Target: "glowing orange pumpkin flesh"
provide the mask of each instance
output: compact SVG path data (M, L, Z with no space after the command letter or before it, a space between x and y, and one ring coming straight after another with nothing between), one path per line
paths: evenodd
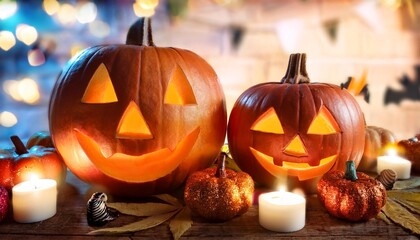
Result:
M137 156L134 156L121 153L115 153L109 157L105 157L102 152L99 145L92 139L75 128L75 132L79 143L86 154L100 171L113 178L129 182L145 182L152 181L167 175L177 168L184 158L185 159L194 145L199 135L199 127L182 139L173 151L167 148L160 149L149 153Z
M317 177L329 171L334 164L337 154L320 159L318 165L312 166L306 162L295 162L281 161L276 164L273 157L263 153L252 147L250 147L251 152L261 165L274 176L283 175L297 176L301 181ZM307 134L311 134L326 135L339 133L340 129L338 125L331 114L325 106L321 106L319 112L310 125ZM285 134L280 120L275 112L274 108L271 108L260 116L254 123L251 128L251 130L267 133L280 134ZM284 154L294 157L308 157L308 152L299 134L296 134L292 139L282 150Z

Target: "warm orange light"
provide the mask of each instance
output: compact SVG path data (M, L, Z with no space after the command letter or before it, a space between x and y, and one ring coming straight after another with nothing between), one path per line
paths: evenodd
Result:
M192 88L185 75L185 74L179 66L177 66L174 71L170 80L166 91L164 103L169 104L183 105L192 104L196 104L196 99L193 92Z
M148 139L152 139L153 137L148 125L143 116L139 108L135 102L131 101L125 111L119 123L117 130L117 138L131 138Z
M36 29L34 27L24 24L19 24L16 28L16 38L28 46L32 44L36 41L38 37L38 33Z
M48 15L52 15L56 13L60 10L60 5L58 1L54 0L44 0L42 5L44 10Z
M96 70L91 79L89 83L81 100L82 103L97 103L95 104L106 103L116 102L118 101L112 82L107 69L105 65L101 63Z
M304 156L308 156L307 152L304 146L304 144L302 140L299 135L296 135L288 144L285 148L284 151L284 153L290 155L298 157Z
M340 128L332 115L325 106L322 106L319 111L318 115L315 117L310 126L308 130L308 134L312 134L325 135L332 134L340 132Z
M273 107L271 107L256 120L251 127L251 130L256 131L269 133L282 134L284 133L281 122L276 113Z
M16 116L12 113L7 111L4 111L0 113L0 125L4 127L12 127L17 124L18 120Z
M142 8L147 9L152 9L156 8L159 2L159 0L137 0L136 3L138 3Z
M153 8L145 8L141 6L138 2L135 2L133 5L133 9L136 16L141 17L150 17L154 15L155 13L155 9Z
M5 51L7 51L13 47L16 43L16 41L14 35L9 31L0 31L0 48L4 50Z

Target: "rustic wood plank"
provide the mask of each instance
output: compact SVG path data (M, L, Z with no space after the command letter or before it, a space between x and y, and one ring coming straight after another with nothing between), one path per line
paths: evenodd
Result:
M193 216L193 226L183 235L182 239L201 239L205 238L226 239L238 238L255 239L269 239L273 238L284 239L296 238L327 239L339 239L343 238L350 239L418 239L418 237L410 234L398 226L393 224L389 225L380 219L372 219L366 222L358 223L352 223L332 217L323 209L315 195L307 196L306 226L301 230L291 233L278 233L266 230L259 225L258 216L258 207L254 206L244 215L222 223L208 222L197 216ZM0 226L0 233L1 239L61 239L65 237L82 239L172 239L168 223L149 229L138 232L114 236L89 236L87 233L98 228L88 226L86 216L86 204L92 193L97 190L82 182L70 174L67 184L59 190L57 213L54 217L38 223L24 224L15 223L11 215ZM107 227L121 226L140 219L133 216L121 215L118 219L108 224Z

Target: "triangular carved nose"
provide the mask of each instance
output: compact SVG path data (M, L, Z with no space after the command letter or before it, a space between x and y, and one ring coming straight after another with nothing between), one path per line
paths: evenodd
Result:
M298 157L308 156L308 155L302 140L301 139L299 135L296 135L289 143L285 148L283 151L285 154Z
M152 139L153 136L137 104L133 101L131 101L124 112L119 123L116 134L117 138L132 139Z

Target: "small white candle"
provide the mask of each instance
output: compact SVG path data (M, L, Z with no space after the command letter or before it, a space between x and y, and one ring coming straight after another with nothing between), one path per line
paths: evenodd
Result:
M398 179L410 179L411 163L410 161L399 156L393 156L389 155L391 156L379 156L377 159L377 173L380 174L383 170L388 169L389 169L393 170L396 174Z
M305 224L306 206L306 201L304 197L300 195L288 192L271 192L259 195L259 222L261 226L269 230L279 232L292 232L297 231L303 228Z
M16 185L12 188L12 196L13 216L15 221L21 223L31 223L41 221L49 218L55 215L56 211L57 195L57 184L55 180L49 179L37 179L23 182Z

